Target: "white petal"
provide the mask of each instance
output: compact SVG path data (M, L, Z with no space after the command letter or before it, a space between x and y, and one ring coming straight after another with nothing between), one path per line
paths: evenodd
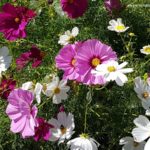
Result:
M150 150L150 138L146 143L144 149L145 150Z
M21 88L24 90L34 90L32 89L33 87L33 83L34 82L31 81L27 82L21 85L23 86Z
M79 33L79 31L78 27L74 27L72 30L72 34L75 38Z
M139 116L139 117L134 120L134 124L138 127L146 127L149 123L150 125L150 121L147 119L148 118L142 115Z
M132 137L125 137L121 139L120 140L119 144L122 145L130 143L128 142L133 142L134 141Z
M116 81L117 85L121 86L125 85L123 84L125 83L128 81L127 77L123 74L122 73L118 73L118 76L115 81Z

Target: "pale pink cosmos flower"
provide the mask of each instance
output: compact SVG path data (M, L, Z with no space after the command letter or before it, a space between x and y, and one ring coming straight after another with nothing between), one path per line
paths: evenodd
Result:
M104 44L98 40L94 39L90 39L90 40L85 41L79 49L78 48L77 54L75 58L77 62L77 66L78 72L80 76L83 76L82 81L84 84L93 85L99 84L100 85L104 85L106 82L103 76L96 76L91 73L92 69L93 70L99 65L111 60L117 60L117 56L115 52L113 51L111 47L105 44Z
M28 91L20 89L16 89L12 91L8 97L8 101L9 103L7 107L6 112L9 117L12 121L10 130L14 133L20 133L22 136L24 138L32 136L35 134L35 128L37 125L36 118L37 114L37 110L38 112L36 105L32 106L32 104L34 97L32 93Z

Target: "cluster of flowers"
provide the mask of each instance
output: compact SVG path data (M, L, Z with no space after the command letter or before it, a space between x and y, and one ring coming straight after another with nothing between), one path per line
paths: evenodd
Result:
M10 130L14 133L20 133L23 138L33 137L35 141L42 139L46 141L58 141L58 145L68 139L67 145L72 150L82 149L85 150L97 150L99 145L100 144L87 134L83 133L77 138L70 140L70 139L74 133L75 126L73 113L66 113L63 107L61 107L56 117L46 121L44 118L38 117L38 109L40 108L41 100L41 95L42 93L53 100L53 104L59 104L68 98L67 92L71 89L67 84L67 80L74 80L80 83L88 85L105 85L111 81L115 81L117 85L122 86L129 80L125 74L132 72L133 68L123 68L127 65L127 61L120 64L115 51L109 46L96 39L91 39L84 41L73 42L75 38L79 33L79 29L76 27L70 31L66 31L64 35L60 36L59 44L63 45L55 59L57 68L63 70L63 79L61 80L56 75L49 78L41 83L35 83L31 81L24 83L21 87L17 88L16 83L13 79L3 79L2 73L8 69L12 60L12 56L9 55L9 51L7 47L2 47L0 50L0 79L2 78L0 86L0 96L8 100L8 105L6 109L7 114L11 120L11 126ZM2 32L7 40L14 41L20 38L26 38L26 33L25 29L30 20L36 16L35 12L25 7L19 6L15 7L7 2L2 8L2 12L0 12L0 32ZM134 121L137 127L132 132L135 139L129 137L121 139L120 144L126 144L123 148L125 150L129 150L131 146L136 147L141 149L145 146L145 150L147 150L150 144L150 140L146 143L143 141L149 137L149 130L150 122L145 116L141 116ZM33 45L29 51L22 54L16 60L17 68L22 69L30 62L32 62L32 67L35 68L41 64L45 54L34 45ZM62 11L65 11L70 18L76 18L82 16L86 10L88 5L88 0L61 0ZM150 93L150 81L146 83L139 78L135 78L135 90L142 101L142 105L146 110L146 114L150 114L150 101L149 97ZM120 18L116 20L111 20L109 23L108 30L114 31L120 33L124 32L130 28L125 26ZM112 10L122 9L122 6L119 0L113 2L106 0L105 5L107 10L112 13ZM145 54L150 54L150 45L143 47L144 48L140 51ZM35 98L37 102L33 102Z
M141 115L133 121L136 126L137 127L132 130L132 134L134 138L130 137L126 137L121 139L120 142L121 145L124 145L124 150L132 149L137 150L149 150L150 146L150 139L146 142L144 141L150 137L149 131L150 129L150 122L147 117ZM143 108L147 111L144 113L148 116L150 116L150 77L148 73L146 81L141 79L141 77L136 77L134 81L135 85L134 90L136 93L138 97L141 101Z

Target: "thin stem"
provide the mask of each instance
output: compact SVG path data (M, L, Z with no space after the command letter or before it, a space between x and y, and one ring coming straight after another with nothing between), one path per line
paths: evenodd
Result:
M128 53L129 51L128 45L126 45L126 43L124 39L121 34L119 34L123 43L124 44L127 51Z
M89 91L88 91L86 100L88 100L88 104L87 102L85 109L84 122L84 133L86 133L87 125L87 117L88 109L88 105L91 103L92 99L93 91L92 87L90 87Z

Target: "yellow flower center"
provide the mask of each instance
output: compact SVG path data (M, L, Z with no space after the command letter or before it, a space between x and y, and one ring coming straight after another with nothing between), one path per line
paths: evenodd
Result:
M56 94L59 94L60 92L60 88L56 87L54 90L55 95Z
M145 49L144 47L144 51L150 53L150 47L146 47Z
M117 27L116 25L116 30L117 30L121 31L125 29L125 26L123 25L118 25Z
M43 84L43 90L46 91L47 89L47 85L45 84Z
M145 99L149 97L149 93L148 92L144 92L142 95L144 99L145 97Z
M16 24L17 22L18 24L20 20L17 16L15 19Z
M74 65L75 67L76 60L77 59L72 59L71 63L73 67Z
M68 1L71 5L74 1L75 0L68 0Z
M67 129L68 128L65 128L62 124L60 128L62 135L64 135L66 133Z
M136 147L140 144L134 141L133 145L135 146L133 147Z
M89 137L89 135L85 133L80 134L80 137L86 139L90 138Z
M91 62L91 63L93 67L97 67L101 62L99 58L93 58Z
M116 71L116 68L114 66L110 66L106 69L110 72L112 72Z

